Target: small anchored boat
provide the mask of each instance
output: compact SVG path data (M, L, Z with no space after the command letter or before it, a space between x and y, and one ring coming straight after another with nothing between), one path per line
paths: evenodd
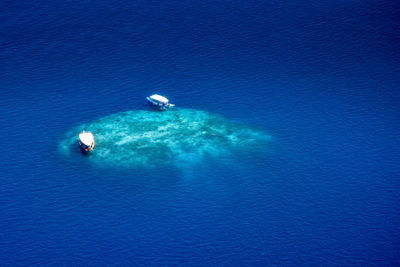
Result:
M148 97L147 96L148 103L153 107L159 110L167 110L170 108L175 106L174 104L170 104L168 99L166 97L156 94L153 95Z
M93 134L90 132L83 131L83 132L79 134L79 144L83 152L89 152L93 150L95 143Z

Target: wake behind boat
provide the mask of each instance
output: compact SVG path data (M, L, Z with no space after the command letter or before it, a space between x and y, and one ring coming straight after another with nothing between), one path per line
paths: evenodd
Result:
M175 106L174 104L170 104L168 99L166 97L156 94L153 95L148 97L147 96L148 103L153 107L159 110L167 110L170 108Z

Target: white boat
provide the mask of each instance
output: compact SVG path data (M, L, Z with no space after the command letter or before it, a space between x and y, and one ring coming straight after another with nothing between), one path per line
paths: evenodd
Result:
M79 144L83 152L89 152L93 150L95 143L93 134L90 132L83 131L83 132L79 134Z
M154 94L154 95L147 97L147 99L150 105L159 110L166 110L170 108L175 106L174 104L170 104L168 99L167 98L157 94Z

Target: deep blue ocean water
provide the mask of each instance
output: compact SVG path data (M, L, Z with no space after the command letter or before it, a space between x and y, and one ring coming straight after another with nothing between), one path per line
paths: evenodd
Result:
M65 265L109 265L254 266L283 265L333 266L338 265L400 265L400 177L400 89L400 3L395 1L190 1L10 1L0 1L0 266ZM264 131L273 137L264 152L235 154L227 158L206 158L195 166L165 167L161 169L106 167L91 165L83 155L68 159L59 152L59 144L65 133L73 127L121 111L146 109L145 96L159 92L181 107L204 110Z

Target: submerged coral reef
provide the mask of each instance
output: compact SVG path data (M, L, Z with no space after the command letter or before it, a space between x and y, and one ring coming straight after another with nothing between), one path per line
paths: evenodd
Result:
M174 109L166 112L146 111L142 110L123 112L104 117L90 123L82 125L69 131L60 144L60 148L66 155L70 155L72 150L78 150L77 137L79 132L85 130L93 132L97 145L88 158L92 161L100 163L122 166L155 166L159 164L164 164L188 162L197 162L206 156L216 157L230 153L237 149L246 149L263 144L270 139L268 135L260 131L227 120L220 116L203 111L191 109Z

